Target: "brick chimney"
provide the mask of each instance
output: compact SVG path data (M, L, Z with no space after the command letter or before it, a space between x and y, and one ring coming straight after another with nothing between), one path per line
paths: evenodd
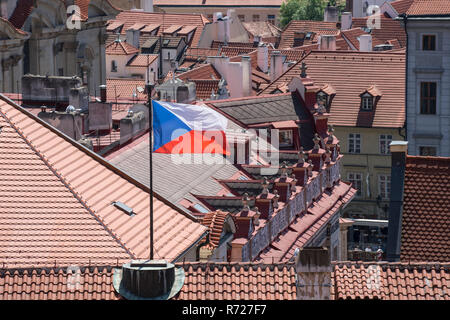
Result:
M309 165L305 160L306 153L303 151L303 147L300 147L300 151L298 153L298 162L292 168L292 172L295 176L297 180L297 185L302 186L303 186L307 183L308 179L308 169Z
M284 161L281 167L281 176L278 178L274 180L274 188L278 193L280 197L280 201L285 202L289 200L291 193L291 183L293 179L288 177L287 172L288 168L285 162Z
M331 296L330 287L331 289L331 275L332 269L329 249L321 247L308 247L300 250L300 251L296 259L295 265L297 277L297 300L329 300Z
M323 166L324 155L326 151L320 147L320 140L321 142L319 135L316 133L313 139L314 143L314 145L313 149L308 152L309 153L309 157L308 157L312 162L314 171L321 171Z
M256 205L259 209L260 213L260 218L263 219L268 219L271 215L273 211L272 201L275 195L269 192L268 188L270 184L267 179L266 176L263 180L262 184L261 184L263 189L261 193L256 197L255 202L255 207Z
M404 185L405 169L406 163L407 149L408 141L392 141L390 145L391 159L392 163L391 166L391 187L389 211L388 236L387 243L387 260L393 262L400 260L401 236L402 228L402 219L403 203Z

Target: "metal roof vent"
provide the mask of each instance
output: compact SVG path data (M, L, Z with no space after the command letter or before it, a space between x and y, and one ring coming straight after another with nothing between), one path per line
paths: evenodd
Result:
M65 111L67 112L65 113L72 113L76 111L75 107L72 105L68 105Z
M116 202L112 202L112 206L113 205L120 210L124 212L128 215L132 217L133 216L135 216L135 213L134 213L132 208L129 207L123 203L119 201L114 201Z
M177 294L181 289L184 283L185 276L183 268L175 268L174 264L168 262L163 260L133 260L129 263L125 263L122 267L122 270L116 269L113 278L113 285L115 289L120 295L129 300L166 300L171 298Z

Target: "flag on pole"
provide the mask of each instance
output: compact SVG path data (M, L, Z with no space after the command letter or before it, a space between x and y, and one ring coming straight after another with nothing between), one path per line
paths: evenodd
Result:
M157 101L153 100L153 133L154 139L153 152L158 153L169 153L173 154L194 153L205 153L229 155L227 145L225 132L227 127L228 121L225 117L216 111L206 106Z

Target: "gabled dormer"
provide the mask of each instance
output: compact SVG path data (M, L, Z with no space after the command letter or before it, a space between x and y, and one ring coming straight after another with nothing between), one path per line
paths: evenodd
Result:
M361 101L360 106L361 111L373 111L375 108L377 103L381 97L382 95L381 91L374 85L370 86L370 87L360 94Z
M330 85L327 84L320 88L320 89L316 94L316 99L318 103L319 104L323 104L323 105L326 109L327 112L329 112L332 101L336 94L336 92L334 88Z

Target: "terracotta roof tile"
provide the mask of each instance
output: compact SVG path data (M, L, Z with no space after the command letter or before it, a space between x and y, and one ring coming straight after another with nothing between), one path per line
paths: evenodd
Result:
M450 0L414 0L406 12L407 16L424 16L445 15L450 15Z
M149 230L149 202L148 189L108 163L104 159L89 151L22 108L7 101L3 96L0 105L1 138L2 149L0 166L1 176L10 178L0 180L0 226L4 231L0 240L0 262L17 265L36 265L46 262L57 263L72 261L81 263L90 260L110 263L130 257L144 258L148 256ZM154 201L155 256L173 260L204 235L206 228L195 222L193 217L177 211L156 193ZM132 208L136 215L132 218L112 205L112 201L120 201Z
M16 6L14 10L9 18L9 20L16 28L21 29L26 20L31 13L34 8L33 3L34 5L34 0L18 0Z
M107 100L113 103L116 99L119 100L124 100L133 101L137 100L142 101L146 101L147 97L145 93L137 91L137 87L145 88L145 80L143 79L119 78L115 79L111 78L106 80L107 92ZM136 97L132 96L137 93Z
M156 54L138 54L130 60L127 64L127 66L134 67L146 67L153 63L157 58L158 60L158 55Z
M210 64L203 64L198 67L186 72L182 73L176 75L177 78L184 81L190 79L200 79L207 80L205 79L214 80L219 80L222 78L219 72Z
M407 12L407 11L411 5L414 1L415 0L399 0L390 2L389 3L396 11L399 15Z
M311 21L303 20L292 20L285 28L282 32L281 39L279 47L281 49L286 48L290 48L295 47L300 45L296 45L294 40L296 32L313 32L319 35L327 34L332 35L339 35L339 29L336 25L336 22ZM306 40L303 44L309 44L316 43L318 38L316 35L312 40Z
M231 213L219 211L221 210L218 210L213 212L208 213L202 218L201 223L209 229L210 235L210 243L213 247L217 247L219 245L220 237L223 231L225 222L228 217L232 217Z
M450 300L450 263L397 263L375 262L366 263L358 262L333 262L331 276L331 299L336 300L340 299L425 300ZM191 263L177 263L176 267L185 269L185 280L180 292L172 299L177 300L296 300L296 276L294 263L261 264L257 263L223 263L211 262L205 263L193 262ZM123 298L115 292L112 283L113 275L117 266L82 266L76 271L70 271L66 268L54 267L22 269L18 268L0 269L0 300L117 300Z
M354 126L360 123L366 113L360 111L360 93L375 84L383 94L377 104L370 121L364 123L365 126L378 127L402 127L405 120L404 91L405 85L405 53L371 52L370 53L341 51L312 51L302 60L293 66L261 92L263 94L272 92L280 86L289 82L295 76L300 76L300 63L305 62L308 68L307 73L317 86L331 85L337 91L331 106L330 122L335 125ZM340 81L344 78L348 81Z
M402 47L406 47L406 32L402 26L400 21L394 20L381 14L380 19L380 28L371 29L371 32L370 32L374 39L378 39L380 41L385 42L393 39L397 39L401 43ZM352 28L366 28L367 24L368 16L363 18L352 18Z
M182 26L196 27L194 34L191 40L191 43L194 47L198 45L203 28L206 22L201 14L186 14L164 13L153 13L137 11L123 11L116 16L116 17L113 21L123 21L124 23L121 33L125 34L127 29L138 21L148 26L153 30L158 26L160 26L157 33L158 36L168 31L175 26L184 27ZM149 31L144 27L143 31Z
M450 237L449 233L450 225L450 186L450 158L409 156L408 155L406 163L403 212L402 219L401 261L435 261L446 262L450 261Z
M213 91L217 95L217 93L219 86L219 81L221 80L197 79L191 79L196 85L196 95L197 99L209 100Z
M260 21L258 22L244 22L242 23L244 27L247 31L252 37L257 36L259 36L263 38L271 37L275 37L277 38L281 36L281 30L275 26L271 23L266 21Z
M252 42L228 42L226 46L229 47L252 48L254 48L254 43ZM212 44L211 45L211 49L217 49L224 46L225 46L223 41L213 40Z
M436 263L397 263L375 262L366 263L354 262L335 262L334 265L331 289L332 295L335 299L371 299L394 300L408 299L409 300L450 300L450 266L449 262L440 264Z
M139 49L138 49L124 41L113 41L107 45L105 49L105 53L108 55L131 55L139 52Z

